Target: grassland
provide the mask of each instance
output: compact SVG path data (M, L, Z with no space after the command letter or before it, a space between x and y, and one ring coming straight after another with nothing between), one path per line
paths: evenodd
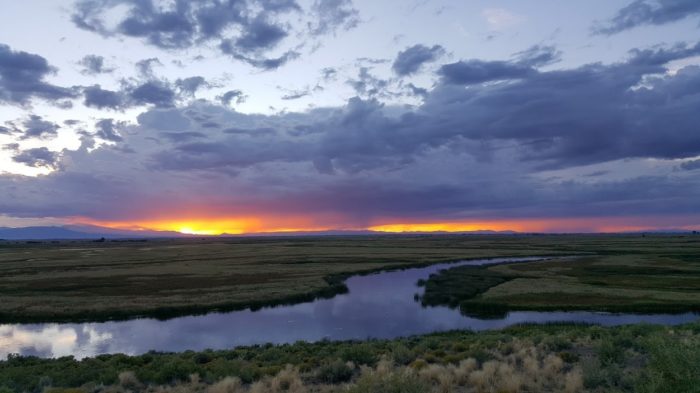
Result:
M425 282L426 289L422 302L431 305L443 304L460 307L466 314L497 314L510 310L591 310L621 312L675 312L700 310L700 251L692 238L685 243L671 242L657 248L642 247L624 253L610 252L573 259L557 259L517 264L507 264L484 267L461 267L442 271Z
M105 355L79 361L72 358L46 359L14 356L0 364L0 392L65 393L192 392L219 393L305 392L406 393L453 392L698 392L700 388L700 323L677 327L637 325L610 328L576 325L517 326L505 330L478 333L452 332L387 341L299 343L279 346L266 345L232 350L176 353L150 353L139 356Z
M494 302L522 303L521 291L546 282L548 289L567 292L572 284L596 288L603 298L589 297L591 302L600 303L613 297L622 303L641 298L670 303L696 302L699 285L697 274L700 236L613 236L554 235L550 236L373 236L308 238L204 239L90 242L0 242L0 322L101 320L145 316L164 317L217 310L226 310L308 300L318 296L331 296L345 290L343 279L349 275L460 259L517 256L546 256L581 255L596 256L579 265L580 272L596 269L583 280L579 277L551 278L564 268L545 264L530 272L530 264L494 268L499 274L520 276L494 287L479 295ZM622 280L634 272L624 297L609 280ZM533 301L545 302L550 291L532 293Z

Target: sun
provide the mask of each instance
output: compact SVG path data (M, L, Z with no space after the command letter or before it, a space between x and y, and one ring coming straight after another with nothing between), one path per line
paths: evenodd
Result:
M217 231L202 229L194 229L191 227L181 227L176 231L183 234L196 235L216 235L220 233L215 232Z

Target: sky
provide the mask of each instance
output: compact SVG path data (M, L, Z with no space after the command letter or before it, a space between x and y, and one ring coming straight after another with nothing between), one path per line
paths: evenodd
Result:
M585 2L494 0L66 0L27 0L3 4L0 16L0 226L85 224L203 234L365 229L394 232L417 231L513 230L527 232L597 232L700 228L700 3L696 0L592 0Z

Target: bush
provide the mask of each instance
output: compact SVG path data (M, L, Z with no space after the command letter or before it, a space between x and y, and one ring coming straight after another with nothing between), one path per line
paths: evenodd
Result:
M347 364L340 360L337 360L320 366L316 373L316 378L320 383L335 384L349 381L353 375L353 371Z
M341 351L341 359L345 361L350 361L357 365L368 365L373 366L377 360L377 356L372 348L365 344L356 343L346 348Z
M649 340L647 344L650 354L650 362L636 388L638 392L660 393L665 392L674 393L697 392L700 387L700 343L697 339L692 341L684 341L681 337L657 336Z
M401 365L407 365L415 359L415 353L404 345L402 344L398 344L392 347L391 355L395 363Z

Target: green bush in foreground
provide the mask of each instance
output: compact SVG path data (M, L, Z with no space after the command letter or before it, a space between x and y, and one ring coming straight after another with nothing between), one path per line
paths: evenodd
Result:
M570 392L700 392L700 323L677 327L635 325L611 328L577 325L533 325L512 327L504 330L475 333L461 331L392 340L373 340L361 342L327 342L256 346L231 350L175 353L150 353L139 356L104 355L79 361L69 357L54 359L12 356L6 361L0 362L0 392L62 393L191 392L215 393L310 392L508 392L531 391Z

